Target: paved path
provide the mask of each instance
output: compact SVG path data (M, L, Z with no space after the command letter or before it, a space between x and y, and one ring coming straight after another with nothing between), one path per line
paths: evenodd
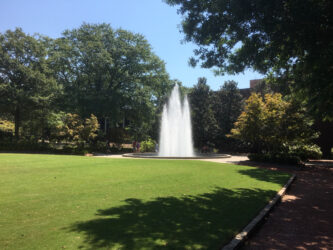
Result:
M307 166L303 168L272 165L267 165L260 166L263 167L295 173L297 178L283 198L280 204L275 208L266 221L259 229L246 243L243 249L302 249L333 249L333 165L324 167L323 164L315 165L312 167Z
M229 158L223 158L205 159L199 159L199 160L215 162L222 163L230 163L237 164L241 162L249 160L247 156L233 156ZM113 158L121 158L132 159L130 158L124 157L120 154L104 154L93 156L96 157ZM145 158L135 158L138 159L147 159ZM193 160L192 158L191 160Z
M232 156L229 158L214 158L202 159L200 160L207 161L221 163L225 163L240 164L241 166L242 162L244 162L248 161L248 157L246 156Z
M126 158L121 155L123 154L98 154L100 155L95 155L92 157L96 157L109 158Z

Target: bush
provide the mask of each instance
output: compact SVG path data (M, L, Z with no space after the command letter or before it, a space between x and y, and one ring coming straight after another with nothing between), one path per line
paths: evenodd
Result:
M286 146L284 152L280 152L258 153L254 153L249 155L249 159L255 161L272 162L283 163L298 164L309 159L320 159L322 155L322 153L320 150L319 146L315 145L316 144L312 144L310 145L304 145Z
M300 157L286 153L251 153L253 154L249 154L248 156L251 161L270 162L288 164L299 164L302 162L301 161Z
M151 140L153 139L149 139L145 141L143 141L141 142L140 151L141 152L155 152L155 145L156 145L155 141Z
M90 145L92 146L90 147L93 152L106 153L107 153L107 152L109 148L106 141L97 141L94 145Z
M52 150L50 146L48 144L35 142L27 141L18 141L20 142L12 141L2 141L0 144L0 150L3 151L23 152L46 152Z
M313 159L319 159L322 157L322 153L319 146L318 146L314 144L310 145L305 145L293 146L289 146L289 153L295 155L296 155L301 158L300 159L304 160Z
M90 118L83 120L79 115L75 114L68 113L63 116L63 121L57 125L57 133L53 137L71 142L74 142L79 145L85 142L91 142L97 135L97 131L99 127L97 117L91 114Z
M133 151L133 149L131 148L125 148L116 144L113 144L112 147L109 148L107 152L110 153L132 153Z
M13 122L6 120L0 119L0 131L11 133L14 133L14 126L15 126Z
M264 98L258 94L253 93L246 102L245 110L239 117L234 127L231 131L231 137L238 139L249 145L253 153L265 153L269 152L273 155L278 152L284 155L284 152L291 154L302 155L303 159L307 157L307 152L313 150L309 148L309 150L305 148L299 152L291 150L285 145L305 145L310 144L319 135L313 131L312 126L313 122L306 112L304 107L299 103L293 102L289 102L283 99L281 94L266 94Z
M10 140L14 138L14 123L10 121L0 119L0 141L6 140Z
M0 151L5 152L16 152L27 153L25 152L34 153L41 153L62 154L66 154L83 155L89 152L88 148L78 147L74 145L67 145L62 148L57 149L50 144L48 143L43 143L32 141L18 141L20 142L12 141L14 142L6 141L2 141L0 144Z
M133 152L132 148L123 148L121 144L112 144L111 148L110 145L109 147L107 141L97 141L96 143L89 146L89 148L90 152L107 153L131 153Z

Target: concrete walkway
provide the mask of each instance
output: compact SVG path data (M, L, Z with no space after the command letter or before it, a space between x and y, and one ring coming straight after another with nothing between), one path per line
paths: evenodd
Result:
M92 156L94 157L109 158L126 158L121 155L123 154L99 154L97 155Z
M242 164L243 161L244 163L249 160L247 156L232 156L229 158L213 158L201 159L199 160L206 161L221 163L227 163L243 165Z
M243 164L241 163L249 160L247 156L232 156L229 158L216 158L198 159L198 160L214 162L221 163L226 163L239 164ZM100 154L102 155L97 155L93 157L113 158L117 158L132 159L148 159L146 158L128 158L124 157L120 154ZM191 160L193 160L192 158Z

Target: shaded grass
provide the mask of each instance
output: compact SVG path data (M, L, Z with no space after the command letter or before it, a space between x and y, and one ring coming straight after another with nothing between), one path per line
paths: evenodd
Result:
M202 161L161 160L109 159L72 156L13 154L0 154L0 249L55 249L64 247L68 249L94 249L98 248L113 249L167 248L172 249L213 249L226 242L255 216L268 200L272 198L288 179L289 174L250 167L206 162Z

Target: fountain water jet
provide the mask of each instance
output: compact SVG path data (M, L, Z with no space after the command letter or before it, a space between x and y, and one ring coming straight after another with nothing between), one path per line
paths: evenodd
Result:
M182 103L181 102L178 85L175 85L170 97L168 103L164 105L163 110L161 123L160 138L160 148L158 156L163 157L195 157L194 152L192 138L192 131L191 124L189 103L186 95Z
M180 97L178 84L176 85L172 91L171 95L167 104L164 105L162 115L160 135L160 147L158 153L133 153L123 154L123 157L143 158L174 159L195 159L218 158L227 158L231 155L221 154L195 154L193 148L192 133L189 102L185 95L183 102L182 102Z

